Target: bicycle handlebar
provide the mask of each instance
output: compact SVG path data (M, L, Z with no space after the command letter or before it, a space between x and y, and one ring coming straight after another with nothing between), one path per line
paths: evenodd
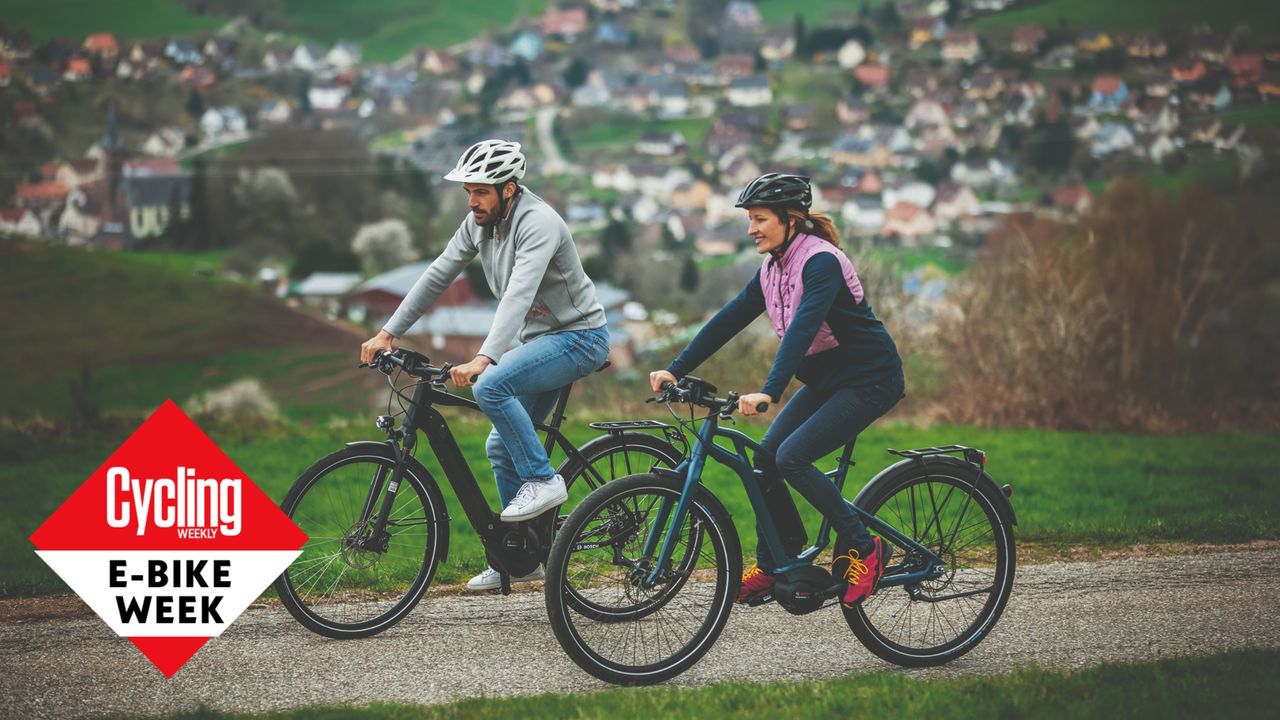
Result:
M688 403L704 407L724 417L729 417L738 406L739 394L733 390L724 398L714 397L715 387L697 378L688 375L676 384L666 381L660 385L662 394L651 401ZM760 402L755 407L758 413L768 412L769 402Z

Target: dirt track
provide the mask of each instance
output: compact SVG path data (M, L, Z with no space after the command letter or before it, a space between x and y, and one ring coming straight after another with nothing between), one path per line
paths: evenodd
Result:
M547 627L541 593L506 596L438 597L425 601L400 626L375 638L341 643L309 634L280 608L251 609L221 637L207 644L172 680L165 680L126 639L115 637L97 617L20 622L10 618L0 629L0 717L62 717L112 713L158 714L205 705L216 709L254 712L308 705L389 701L428 704L466 697L591 690L608 687L579 670L562 652ZM993 633L973 652L949 666L910 672L880 662L857 643L834 609L794 618L775 607L735 608L724 635L704 660L672 684L697 685L724 680L791 681L870 671L907 672L917 677L1000 673L1030 663L1061 667L1081 667L1111 660L1143 660L1175 655L1209 653L1247 646L1280 647L1280 549L1259 551L1052 564L1019 568L1011 603Z

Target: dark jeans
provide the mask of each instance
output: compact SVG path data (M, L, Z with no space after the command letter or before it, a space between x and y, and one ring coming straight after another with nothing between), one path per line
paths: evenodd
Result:
M761 443L763 451L756 457L756 464L767 472L770 458L782 477L829 520L839 540L851 543L864 557L872 549L872 538L865 525L846 502L835 484L813 463L851 441L875 420L889 411L903 397L904 381L900 375L892 380L856 388L842 388L832 392L819 392L805 386L795 394L771 425ZM768 573L777 567L757 527L757 565Z

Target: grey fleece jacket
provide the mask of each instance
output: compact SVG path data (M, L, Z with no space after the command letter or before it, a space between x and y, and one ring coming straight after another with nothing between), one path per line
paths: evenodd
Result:
M495 238L494 227L480 227L469 213L440 256L430 264L384 327L387 332L399 338L415 323L474 257L478 254L490 288L499 302L494 321L479 352L497 363L518 337L521 344L548 332L597 328L606 325L604 309L598 301L592 281L586 276L568 227L552 207L523 187Z

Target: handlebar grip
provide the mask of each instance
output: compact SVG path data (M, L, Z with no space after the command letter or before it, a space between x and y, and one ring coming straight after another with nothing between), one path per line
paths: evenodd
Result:
M479 375L473 375L469 377L469 382L473 383L477 382Z
M768 411L770 406L769 402L760 402L754 407L758 413L764 413Z
M660 384L659 389L663 391L669 390L675 387L675 385L669 381L665 381Z

